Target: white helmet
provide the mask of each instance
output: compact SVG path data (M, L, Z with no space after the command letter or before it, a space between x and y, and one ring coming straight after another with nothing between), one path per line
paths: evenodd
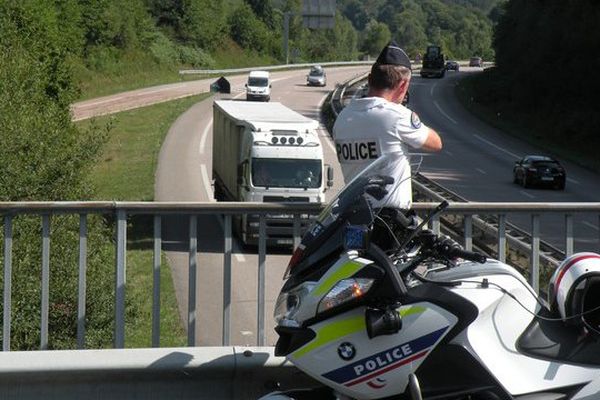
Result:
M559 313L565 323L577 325L583 325L600 334L600 255L595 253L587 252L573 254L561 263L552 276L548 290L548 299L552 310Z

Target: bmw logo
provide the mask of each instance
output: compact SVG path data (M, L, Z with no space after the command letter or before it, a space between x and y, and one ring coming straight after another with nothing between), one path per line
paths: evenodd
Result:
M348 361L354 358L356 354L356 351L354 345L348 342L342 342L338 347L337 351L340 358L346 361Z

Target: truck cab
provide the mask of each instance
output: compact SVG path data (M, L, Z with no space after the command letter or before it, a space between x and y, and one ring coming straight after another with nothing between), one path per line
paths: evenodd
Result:
M271 88L271 84L270 75L268 71L251 71L248 76L248 80L245 86L246 88L246 100L250 101L255 100L260 101L264 101L268 102L270 100Z
M279 103L256 103L229 101L216 101L214 106L213 135L213 177L215 181L215 196L217 200L247 202L296 202L325 203L325 191L333 185L333 169L324 163L323 149L318 134L318 122L303 116ZM293 215L266 215L267 245L291 245L293 240ZM244 215L237 219L235 228L244 243L253 245L258 243L259 215ZM307 215L300 219L301 230L307 227L311 222Z

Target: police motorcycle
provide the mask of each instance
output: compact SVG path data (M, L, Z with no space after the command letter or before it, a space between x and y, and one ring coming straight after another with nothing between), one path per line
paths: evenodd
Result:
M600 254L578 253L566 259L555 272L550 285L549 304L540 298L521 275L510 266L477 253L463 250L456 242L423 228L428 221L448 205L442 204L418 225L415 218L387 207L373 208L372 204L383 204L399 185L390 175L397 156L391 153L379 158L348 184L320 215L291 258L275 308L276 330L279 336L275 351L318 382L321 386L267 394L261 400L308 399L459 399L584 400L600 399Z

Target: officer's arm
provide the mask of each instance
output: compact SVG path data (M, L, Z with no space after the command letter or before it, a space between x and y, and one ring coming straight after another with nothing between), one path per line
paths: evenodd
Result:
M442 142L440 137L436 131L430 128L427 137L425 141L421 147L421 149L426 151L435 152L441 151L442 147Z

